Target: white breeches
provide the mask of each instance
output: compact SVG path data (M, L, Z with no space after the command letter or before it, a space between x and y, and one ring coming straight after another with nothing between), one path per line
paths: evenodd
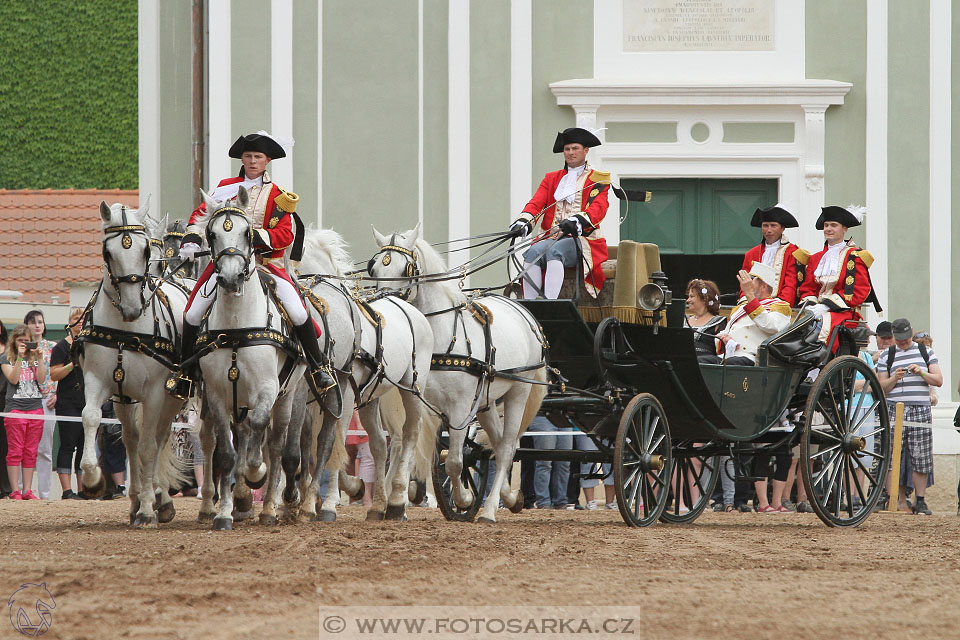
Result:
M295 288L288 281L268 273L276 285L276 293L283 304L292 322L297 326L304 324L309 317L303 302ZM184 317L189 324L197 326L201 323L203 316L214 300L217 294L217 278L218 274L215 270L206 281L201 285L201 289L194 298L191 305L186 309ZM255 280L252 284L256 286Z

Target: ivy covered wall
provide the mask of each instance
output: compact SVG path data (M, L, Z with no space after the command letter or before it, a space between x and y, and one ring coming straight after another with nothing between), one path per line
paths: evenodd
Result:
M138 31L137 0L1 0L0 5L0 47L3 62L0 66L0 154L6 159L0 169L0 188L17 189L113 188L136 189L138 185Z

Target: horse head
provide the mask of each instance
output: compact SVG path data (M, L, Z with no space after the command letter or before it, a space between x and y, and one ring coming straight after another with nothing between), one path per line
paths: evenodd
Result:
M186 233L186 224L181 220L175 220L171 221L166 221L164 225L164 230L161 237L161 250L164 257L168 259L177 256L179 251L180 246ZM195 269L195 262L193 266L180 268L179 276L192 276ZM176 265L176 261L166 263L166 273L171 272Z
M163 275L164 268L161 237L162 231L165 225L165 220L169 214L165 214L164 218L159 219L155 218L148 212L144 211L141 215L142 222L145 227L150 245L151 252L148 270L149 276L160 277Z
M403 232L394 233L388 237L380 233L373 227L373 233L379 249L372 259L368 262L367 269L370 276L374 278L396 278L409 279L410 283L405 285L408 289L408 299L413 300L416 295L418 277L423 273L420 246L420 227L418 223L413 229Z
M243 285L249 278L255 269L253 263L254 250L253 241L254 228L252 219L249 213L250 201L248 192L240 186L235 204L213 200L204 192L203 197L206 207L206 212L198 221L198 225L204 234L211 253L214 268L218 274L216 283L230 293L240 294Z
M151 247L145 226L141 224L138 210L129 208L119 203L108 206L103 200L99 206L104 236L102 247L105 270L103 291L111 303L120 313L124 321L130 322L135 320L141 315L146 304L144 289L147 282L149 261L151 254ZM110 288L105 287L108 281ZM146 206L142 211L146 213Z

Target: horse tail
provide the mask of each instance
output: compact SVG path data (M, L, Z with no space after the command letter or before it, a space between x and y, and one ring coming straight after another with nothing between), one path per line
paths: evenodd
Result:
M526 403L521 421L519 435L523 434L539 411L542 402L547 392L547 386L544 384L535 384L531 386L531 390ZM547 371L544 366L543 368L537 369L533 376L534 379L545 384L547 377Z
M421 424L415 448L411 473L412 477L423 480L431 477L432 469L436 452L436 443L441 423L440 418L430 410L424 410L421 415Z
M193 467L186 459L177 455L175 448L175 441L174 437L168 437L165 444L158 452L157 468L155 482L156 486L177 488L189 485L193 481L192 471Z

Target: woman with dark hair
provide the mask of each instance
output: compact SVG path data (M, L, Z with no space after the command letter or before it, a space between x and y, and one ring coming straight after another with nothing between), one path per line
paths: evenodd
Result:
M720 307L718 286L712 280L694 279L687 284L686 291L687 314L684 319L684 326L694 329L696 351L698 356L703 355L717 355L717 343L715 337L726 324L726 318L719 315Z
M28 312L24 318L24 324L29 330L31 336L30 340L37 342L39 351L42 356L45 374L42 379L38 381L44 399L42 407L44 415L52 417L55 415L56 395L57 384L50 379L50 362L52 351L56 343L46 339L46 327L43 312L37 309ZM36 471L37 477L38 497L45 500L49 498L53 472L52 452L53 448L53 438L56 425L52 419L44 419L43 424L43 432L37 452L37 460Z
M50 379L57 383L56 411L57 417L80 417L85 404L82 385L82 371L74 366L70 353L73 341L79 333L84 310L80 307L72 307L68 320L68 332L64 339L57 343L52 352L51 360ZM81 499L85 497L81 480L80 465L83 451L84 435L82 423L78 422L58 420L57 425L60 436L60 445L57 456L57 470L62 490L61 499ZM77 493L71 489L71 470L77 475Z

